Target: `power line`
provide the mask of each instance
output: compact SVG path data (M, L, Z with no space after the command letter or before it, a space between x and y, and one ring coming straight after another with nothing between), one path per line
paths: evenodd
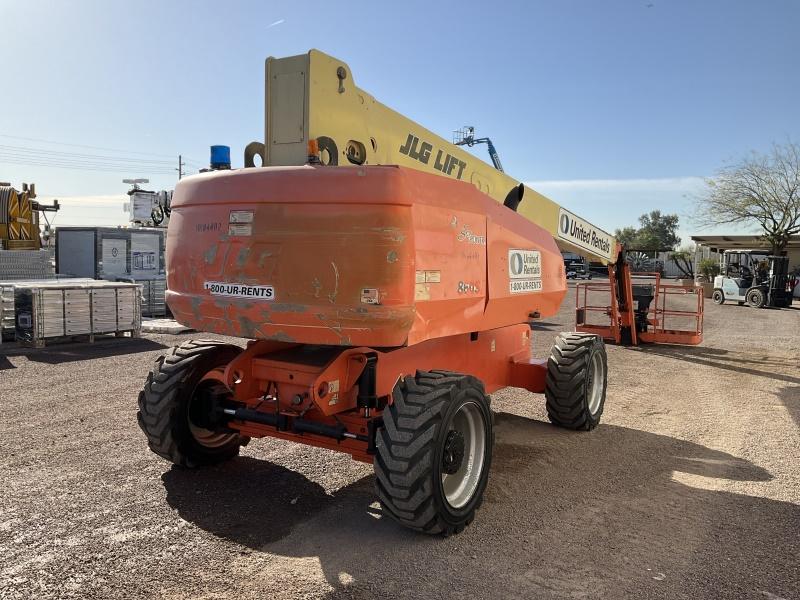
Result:
M47 163L50 162L56 162L73 164L91 166L121 166L132 169L171 170L168 164L132 164L113 160L105 159L74 158L68 157L35 155L16 152L12 150L8 150L0 149L0 154L9 157Z
M58 151L36 148L4 145L0 144L0 150L11 151L18 153L29 154L33 156L44 157L62 157L84 159L91 159L108 160L123 163L129 162L133 163L152 164L162 166L171 165L174 161L158 160L152 160L136 158L131 158L101 155L87 154Z
M0 154L0 162L32 166L62 168L67 169L89 171L101 171L121 173L129 173L133 167L130 165L119 165L95 163L78 163L55 160L33 159L26 157L22 157L11 154ZM169 169L164 170L146 167L136 169L142 172L149 174L170 175L174 175L173 171Z
M101 150L124 153L131 154L168 157L172 158L175 155L159 154L151 152L147 152L128 150L80 144L60 142L49 140L4 134L0 134L0 137L51 144ZM193 159L186 159L192 162L198 162Z

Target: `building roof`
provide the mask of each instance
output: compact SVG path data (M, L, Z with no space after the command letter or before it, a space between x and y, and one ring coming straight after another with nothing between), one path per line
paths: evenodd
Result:
M714 251L721 251L729 249L748 248L754 249L763 248L769 248L772 246L759 235L699 235L690 237L697 245L707 247ZM796 249L800 249L800 235L793 235L786 246L786 250Z

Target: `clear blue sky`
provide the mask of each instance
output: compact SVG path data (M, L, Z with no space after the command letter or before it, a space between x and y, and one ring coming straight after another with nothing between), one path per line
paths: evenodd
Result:
M9 157L31 156L30 149L100 155L168 161L179 153L205 164L210 144L230 144L236 166L248 141L263 139L263 61L268 55L285 56L318 48L349 63L357 84L378 99L447 138L455 128L470 123L494 140L507 171L608 230L634 223L638 214L654 208L683 215L683 236L696 231L684 218L701 181L726 161L790 138L800 140L800 47L797 43L800 3L792 0L699 2L690 0L486 2L335 2L76 1L0 0L1 54L0 134L127 150L123 154L0 136L0 180L36 181L40 195L67 198L57 224L122 224L123 177L150 175L154 188L172 187L176 177L136 168L98 172L11 163Z

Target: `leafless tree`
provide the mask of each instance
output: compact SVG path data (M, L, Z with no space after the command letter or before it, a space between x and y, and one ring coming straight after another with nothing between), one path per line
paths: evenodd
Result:
M769 154L754 153L737 163L721 169L715 177L706 180L707 186L706 192L699 199L696 221L705 226L715 226L728 224L757 225L762 229L764 238L771 244L773 253L780 254L785 248L791 236L800 233L800 146L790 141L783 145L775 145Z

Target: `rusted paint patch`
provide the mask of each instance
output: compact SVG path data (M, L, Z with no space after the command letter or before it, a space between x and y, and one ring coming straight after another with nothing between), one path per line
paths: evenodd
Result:
M236 260L236 264L238 268L243 268L246 262L250 252L250 246L243 246L240 250Z
M202 318L201 311L201 305L203 301L202 297L196 296L192 296L190 300L192 312L195 318L200 319Z
M352 341L349 335L343 333L343 329L340 322L333 322L330 324L325 323L325 326L333 332L339 337L339 344L344 346L348 346L352 345ZM319 313L316 316L319 320L325 322L327 319L326 315Z
M229 254L233 244L224 244L224 254L221 263L220 275L222 275L228 262Z
M258 263L257 263L259 268L263 268L266 262L267 258L269 258L274 255L271 251L267 250L262 250L259 255Z
M280 331L270 335L261 336L265 339L284 342L289 342L291 343L296 341L295 339L284 332Z
M274 303L270 305L271 312L287 312L302 313L307 311L308 306L303 304L287 303Z
M255 322L243 315L239 315L237 318L241 327L242 337L254 339L275 339L275 338L264 333L261 329L261 324Z
M214 244L208 248L204 254L204 259L206 264L210 265L214 263L218 250L218 244Z
M406 236L403 229L391 227L378 227L373 229L373 231L384 234L388 240L396 242L403 242L406 238Z
M231 306L232 299L219 296L212 296L213 303L219 308L225 311Z
M243 315L239 315L237 319L240 325L240 335L243 337L252 339L256 338L256 331L258 327L254 322L247 317Z

